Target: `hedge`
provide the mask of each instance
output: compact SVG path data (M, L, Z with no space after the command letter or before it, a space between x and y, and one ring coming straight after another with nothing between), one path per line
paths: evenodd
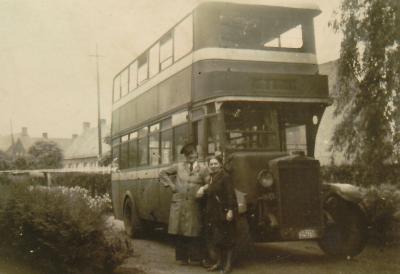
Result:
M101 195L108 193L111 194L111 174L104 174L90 173L76 172L72 173L71 172L67 173L52 173L51 178L52 185L60 186L73 187L79 186L80 187L89 190L92 196Z
M111 194L111 174L90 173L78 172L60 172L56 173L50 173L52 187L53 186L80 187L88 190L92 196L107 194L105 193ZM5 174L7 173L0 174L0 184L15 183L26 183L43 185L47 185L48 183L47 177L41 172L37 172L36 176L31 174L27 172L28 173L14 174Z
M0 257L5 258L13 258L30 264L40 269L42 273L109 273L132 253L130 241L121 231L117 231L107 225L105 212L109 210L111 202L108 194L92 197L87 190L79 187L71 188L61 187L27 186L28 184L0 184L0 235L8 235L0 241Z

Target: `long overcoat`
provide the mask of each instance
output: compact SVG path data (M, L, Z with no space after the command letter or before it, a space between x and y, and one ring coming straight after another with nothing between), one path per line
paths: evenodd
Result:
M200 235L202 228L202 218L200 205L200 201L196 197L196 193L201 186L207 183L209 177L207 169L196 162L195 163L191 172L189 163L185 162L186 163L180 163L160 172L160 182L166 186L170 186L173 192L171 204L168 229L168 233L176 235L181 235L191 237L201 236ZM175 176L175 180L171 178Z
M234 245L236 221L238 213L237 200L231 176L223 170L222 170L217 173L212 175L209 186L205 193L206 195L206 203L205 214L207 238L213 245L220 246L230 247ZM233 210L234 218L231 222L226 221L226 215L229 210Z

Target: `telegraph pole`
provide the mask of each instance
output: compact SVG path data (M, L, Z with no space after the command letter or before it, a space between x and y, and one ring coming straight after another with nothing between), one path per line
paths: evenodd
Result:
M10 118L10 125L11 135L12 151L12 160L15 160L16 156L15 158L16 155L15 154L15 143L13 129L12 121Z
M101 158L102 154L102 141L101 126L100 107L100 84L99 65L99 58L104 56L100 56L98 53L98 48L96 43L96 53L95 55L91 55L89 56L94 57L96 58L96 62L97 82L97 99L98 107L97 105L98 113L97 117L98 119L98 155L99 159Z

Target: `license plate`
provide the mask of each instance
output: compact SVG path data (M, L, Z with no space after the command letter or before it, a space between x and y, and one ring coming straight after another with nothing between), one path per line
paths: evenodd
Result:
M306 229L299 231L298 235L299 237L299 239L310 239L317 238L318 236L317 230L313 229Z

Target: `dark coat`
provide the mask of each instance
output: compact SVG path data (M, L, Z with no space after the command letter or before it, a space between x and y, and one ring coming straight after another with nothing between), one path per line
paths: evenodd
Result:
M205 218L207 226L206 231L208 240L213 244L218 246L230 246L234 244L236 222L235 221L237 217L237 199L235 193L231 176L223 170L211 176L211 180L208 189L205 191L206 195ZM234 219L229 222L226 219L226 215L229 210L232 210L234 214Z
M171 187L173 194L171 204L168 228L168 233L178 235L193 237L199 236L202 230L201 210L199 201L196 197L196 193L200 187L208 181L208 173L206 168L198 164L194 167L193 171L190 171L188 163L179 163L178 165L171 167L160 172L160 182L167 186ZM175 176L175 180L170 179Z

